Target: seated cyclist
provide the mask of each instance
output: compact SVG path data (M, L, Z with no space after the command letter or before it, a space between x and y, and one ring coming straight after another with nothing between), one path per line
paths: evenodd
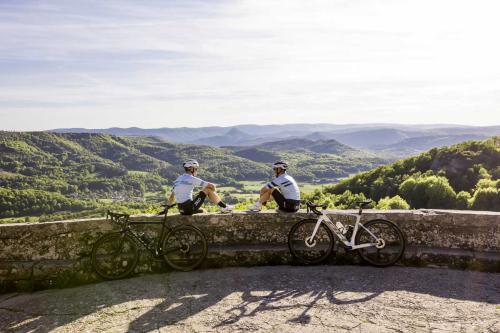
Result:
M271 197L276 201L280 210L286 212L297 212L300 207L300 190L294 178L287 174L288 164L283 161L279 161L273 164L273 168L276 178L272 181L266 184L260 191L260 198L258 202L248 207L249 211L260 211L265 204L269 201Z
M177 178L174 183L174 186L167 203L171 207L176 200L179 211L182 215L191 215L197 213L204 212L200 208L208 195L211 202L218 205L221 213L227 213L232 212L233 207L224 203L220 198L216 192L216 186L212 183L207 182L197 177L199 163L195 160L191 159L183 163L185 173ZM201 186L201 190L193 199L193 190L195 186Z

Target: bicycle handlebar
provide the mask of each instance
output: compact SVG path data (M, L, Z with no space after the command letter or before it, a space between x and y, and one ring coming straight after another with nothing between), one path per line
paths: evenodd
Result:
M318 215L321 215L321 213L317 208L321 206L322 210L326 210L328 207L327 203L322 205L313 203L311 201L307 201L306 204L308 213L311 211ZM360 214L361 216L363 207L373 202L371 201L373 200L367 200L363 201L359 201L355 202L359 207L359 216ZM352 203L351 205L348 207L352 207Z

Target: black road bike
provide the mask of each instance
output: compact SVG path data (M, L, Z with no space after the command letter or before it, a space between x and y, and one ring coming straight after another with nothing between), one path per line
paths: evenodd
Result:
M139 261L139 248L143 247L155 258L163 258L167 264L175 270L188 271L195 269L204 261L207 255L207 243L205 235L197 228L191 225L182 225L174 227L167 226L167 216L170 206L165 206L165 210L157 215L164 215L163 222L130 222L130 215L124 214L119 214L108 211L106 218L111 220L111 222L120 226L120 231L107 233L98 239L93 246L91 258L92 266L99 276L108 280L124 278L133 272ZM136 231L134 226L148 224L158 224L161 223L161 231L156 240L143 232Z
M298 222L291 228L288 238L289 249L293 257L303 264L317 264L327 259L333 251L335 234L347 250L357 250L362 259L372 265L381 267L393 265L402 257L406 244L405 236L399 227L393 222L382 219L376 219L360 223L363 207L367 205L372 201L358 201L359 209L357 214L346 213L342 215L352 216L356 218L354 226L341 224L340 220L334 223L327 215L327 205L318 205L310 202L306 203L308 212L313 212L318 219L305 219Z

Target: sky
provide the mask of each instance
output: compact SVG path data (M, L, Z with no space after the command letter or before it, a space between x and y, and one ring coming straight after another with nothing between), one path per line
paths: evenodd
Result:
M321 123L401 123L414 124L437 123L476 125L500 125L500 45L498 41L500 2L496 0L323 0L304 0L150 1L146 0L48 1L0 0L0 130L39 130L66 127L102 128L111 127L178 127L225 126L237 124Z

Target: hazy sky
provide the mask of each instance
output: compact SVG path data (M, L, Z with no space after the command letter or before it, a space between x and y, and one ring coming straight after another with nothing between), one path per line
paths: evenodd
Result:
M163 127L308 122L355 123L378 122L424 123L500 124L500 0L414 0L236 1L121 1L42 1L0 0L0 129L47 129L61 127Z

